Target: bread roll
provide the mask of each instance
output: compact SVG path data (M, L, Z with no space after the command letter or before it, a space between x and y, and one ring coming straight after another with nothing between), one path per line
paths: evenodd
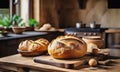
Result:
M52 25L48 23L46 24L45 24L38 30L43 31L55 31L56 29L55 28L51 26Z
M53 27L52 27L48 30L50 31L54 31L57 30Z
M92 67L97 65L97 60L93 58L91 58L88 63L90 67L91 66Z
M42 26L48 29L51 28L51 24L47 23Z
M49 30L52 26L48 23L49 24L45 24L38 30Z
M48 29L44 27L42 27L38 30L43 31L47 31Z
M24 40L26 41L22 41L19 45L19 50L25 51L29 51L28 50L29 45L33 43L35 41L31 40Z
M66 58L76 58L81 57L85 55L87 50L87 46L85 42L80 38L79 38L72 36L60 36L58 37L51 42L48 47L48 53L54 58L61 58L59 59L63 58L61 59Z
M87 52L90 53L97 54L100 50L96 44L92 43L87 43Z

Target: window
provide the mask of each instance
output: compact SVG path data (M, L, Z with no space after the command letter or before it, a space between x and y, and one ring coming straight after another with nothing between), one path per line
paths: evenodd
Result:
M118 0L108 0L108 8L120 8L120 1Z
M78 0L80 10L81 9L85 9L86 1L87 0Z
M0 20L5 16L9 15L9 0L0 0Z

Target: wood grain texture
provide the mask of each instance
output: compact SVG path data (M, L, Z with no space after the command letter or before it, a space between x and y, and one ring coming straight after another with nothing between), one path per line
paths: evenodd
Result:
M48 56L41 56L37 57L33 57L35 58L33 60L36 62L50 65L59 67L66 68L73 69L79 66L81 66L88 62L88 61L90 57L84 57L77 59L67 59L69 60L65 59L67 60L57 59L52 58L54 57Z
M30 69L39 71L44 72L51 72L49 71L54 72L119 72L120 70L120 59L113 60L114 62L115 63L109 66L92 67L82 68L83 69L79 68L75 70L76 69L69 69L61 68L49 65L39 63L35 63L33 60L33 57L23 57L19 54L17 54L15 55L8 56L6 57L0 58L0 68L10 69L11 70L15 70L15 71L19 68L26 68L32 70Z

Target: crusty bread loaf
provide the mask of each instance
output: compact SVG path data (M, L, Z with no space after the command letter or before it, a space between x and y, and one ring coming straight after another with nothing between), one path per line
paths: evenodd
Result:
M49 41L43 38L41 38L35 41L31 40L27 40L23 41L19 44L19 50L24 51L33 52L37 51L35 52L41 51L39 52L43 51L47 51L47 46L48 48Z
M85 55L87 50L87 46L85 42L80 38L79 38L72 36L60 36L58 37L51 42L48 47L48 53L54 58L60 58L64 59L65 58L76 58L81 57Z

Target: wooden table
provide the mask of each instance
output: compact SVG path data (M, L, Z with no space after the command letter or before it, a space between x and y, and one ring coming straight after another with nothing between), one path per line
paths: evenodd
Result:
M41 72L39 71L44 72L51 72L49 71L54 72L120 72L120 59L116 59L114 60L115 62L113 65L109 66L105 66L93 67L89 67L81 68L76 70L72 69L67 69L53 66L39 63L35 63L33 60L33 57L23 57L19 54L15 54L15 55L8 56L6 57L0 58L0 68L8 69L11 70L19 72L23 72L36 71Z

